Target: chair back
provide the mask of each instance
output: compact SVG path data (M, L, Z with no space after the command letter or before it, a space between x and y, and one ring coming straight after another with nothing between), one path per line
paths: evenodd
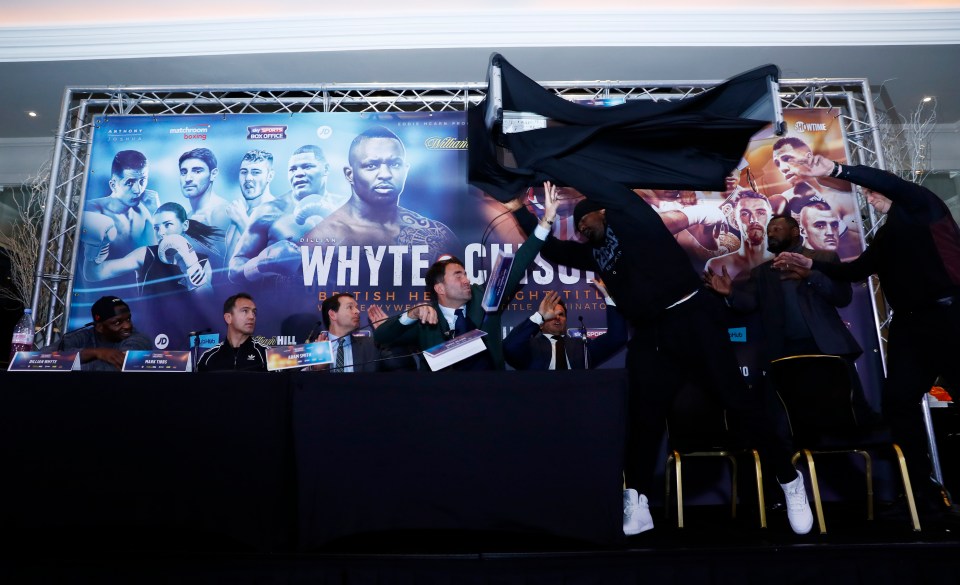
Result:
M732 434L728 427L725 410L714 398L695 385L687 383L677 392L667 418L668 442L671 448L683 452L721 450L731 449Z
M815 436L826 434L841 434L855 431L857 426L852 400L852 387L848 365L842 357L824 355L804 355L782 358L772 362L770 370L771 381L787 412L791 430L794 437Z

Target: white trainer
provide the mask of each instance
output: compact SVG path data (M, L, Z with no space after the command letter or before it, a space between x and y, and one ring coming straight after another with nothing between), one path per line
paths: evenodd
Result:
M639 493L634 489L627 489L623 491L623 531L626 536L635 535L650 530L654 528L652 517L649 510L648 501L645 495Z
M788 520L793 531L797 534L807 534L811 530L814 521L813 516L806 493L802 474L798 472L797 478L786 484L781 484L785 497Z

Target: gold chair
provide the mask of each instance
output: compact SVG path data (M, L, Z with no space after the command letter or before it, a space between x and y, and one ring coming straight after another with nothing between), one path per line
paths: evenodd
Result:
M793 463L804 457L808 467L817 521L822 535L827 532L814 455L856 454L864 459L867 500L867 519L873 520L873 463L869 451L892 450L898 465L914 531L920 531L920 526L904 456L899 446L893 442L887 429L879 425L858 423L853 407L851 373L845 360L837 356L821 355L803 355L777 359L771 365L771 381L786 411L796 450L793 456Z
M678 395L667 421L668 437L668 454L665 473L666 487L665 510L667 519L671 514L671 495L676 494L677 527L684 528L683 461L693 458L724 458L730 463L731 484L730 488L731 516L736 519L738 500L738 455L744 455L752 458L756 482L760 527L766 529L766 515L759 453L754 449L740 445L737 438L727 425L726 412L709 397L691 385L684 388Z

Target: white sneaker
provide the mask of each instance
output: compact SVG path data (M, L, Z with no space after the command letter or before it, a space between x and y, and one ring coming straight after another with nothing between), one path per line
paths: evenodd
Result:
M812 512L807 497L802 474L798 472L796 479L786 484L781 484L785 496L788 520L793 531L797 534L807 534L811 530L814 521Z
M638 493L635 489L627 489L623 491L623 531L625 535L635 535L650 530L654 527L652 517L650 513L646 496Z

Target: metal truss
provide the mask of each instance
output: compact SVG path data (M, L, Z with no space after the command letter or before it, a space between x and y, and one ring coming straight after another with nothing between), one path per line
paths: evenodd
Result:
M211 86L199 88L167 87L124 87L68 88L64 93L41 235L44 244L39 254L32 304L34 314L49 344L56 330L64 330L70 305L79 232L78 218L82 209L95 118L117 115L159 116L198 114L288 113L292 116L303 112L436 112L461 111L484 98L487 83L429 84L328 84L282 87L245 87ZM883 167L871 93L865 79L815 79L807 80L780 80L782 108L837 107L847 135L848 161ZM618 82L549 82L542 85L565 99L616 102L622 100L674 100L699 95L720 81L676 81ZM877 283L872 281L878 330L885 329L888 317ZM872 235L877 219L863 197L857 195L866 234Z

